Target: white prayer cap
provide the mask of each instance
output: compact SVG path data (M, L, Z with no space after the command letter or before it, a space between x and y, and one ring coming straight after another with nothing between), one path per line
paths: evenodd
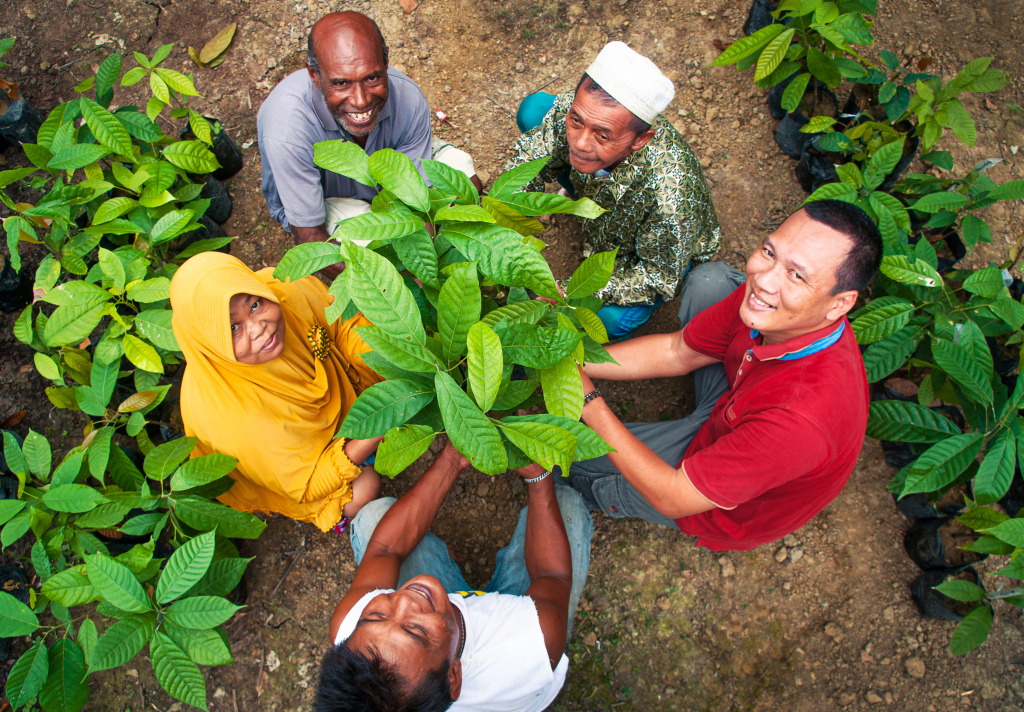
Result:
M612 41L603 48L586 72L600 87L639 118L649 124L653 123L657 115L665 109L674 96L674 84L658 68L652 61L638 53L621 41Z

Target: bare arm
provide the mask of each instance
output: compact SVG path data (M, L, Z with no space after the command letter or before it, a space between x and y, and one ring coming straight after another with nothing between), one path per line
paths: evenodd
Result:
M592 378L615 380L634 380L685 375L718 360L693 350L686 343L681 330L673 333L649 335L610 345L607 350L618 363L587 363L584 370L586 375ZM592 386L584 391L592 390Z
M330 628L332 639L345 616L355 603L365 594L376 589L394 587L398 581L400 566L428 531L441 505L457 478L469 462L448 442L439 456L408 492L396 501L380 521L369 541L365 554L356 571L351 587L334 611Z
M539 482L527 486L529 495L524 552L530 585L525 594L534 600L552 669L555 668L564 650L568 626L568 608L572 582L572 562L569 544L554 488L553 476L549 476ZM544 471L540 465L534 464L517 472L524 477L537 477Z
M629 431L607 405L603 398L596 398L584 407L582 417L585 423L596 431L615 451L607 456L629 483L660 513L674 519L713 509L717 506L699 493L690 481L682 464L678 469L663 460L652 450ZM593 390L593 384L588 375L589 370L582 374L584 393Z
M330 237L324 224L312 227L305 227L291 226L292 234L296 243L323 242L327 241ZM336 264L325 267L320 271L325 277L333 281L344 269L344 263L340 262Z
M359 465L365 461L376 450L384 436L368 439L351 439L347 440L344 446L345 454L354 464Z

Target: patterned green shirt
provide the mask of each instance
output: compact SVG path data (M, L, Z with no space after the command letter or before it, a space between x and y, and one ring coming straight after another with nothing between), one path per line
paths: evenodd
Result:
M707 261L718 251L721 238L717 216L701 166L681 134L660 114L654 123L655 136L645 147L629 155L605 177L582 174L570 167L565 118L576 91L558 96L540 126L521 136L514 147L514 154L505 167L506 171L529 161L551 156L542 173L523 190L544 191L544 181L553 182L567 168L577 196L590 198L609 211L593 220L582 220L583 257L620 247L610 283L596 295L606 302L625 305L652 304L659 296L668 301L677 295L690 265Z

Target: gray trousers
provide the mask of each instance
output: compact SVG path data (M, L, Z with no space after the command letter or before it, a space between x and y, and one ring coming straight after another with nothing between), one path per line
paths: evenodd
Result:
M644 499L619 471L607 456L593 459L574 463L570 469L569 484L580 492L590 510L600 510L615 518L638 518L677 529L676 521L658 512L653 503ZM654 423L626 423L626 428L675 469L698 430L708 419L718 399L726 392L728 385L723 366L719 362L693 372L696 406L694 412L679 420ZM678 314L681 326L685 326L698 313L722 300L746 280L743 273L721 262L700 264L692 270L685 281Z

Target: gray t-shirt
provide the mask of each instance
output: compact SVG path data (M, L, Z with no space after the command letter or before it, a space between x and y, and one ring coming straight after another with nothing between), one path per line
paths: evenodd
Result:
M262 190L271 216L290 232L291 227L317 227L325 222L324 198L347 197L370 201L377 191L338 174L317 167L313 161L313 145L321 141L352 138L332 116L320 90L314 87L307 71L303 69L291 74L277 85L258 110L257 126L262 163ZM367 138L365 150L368 155L383 148L392 148L410 156L422 174L421 160L431 157L431 128L429 107L423 92L410 78L393 68L388 68L389 90L388 101L381 110L377 125Z

